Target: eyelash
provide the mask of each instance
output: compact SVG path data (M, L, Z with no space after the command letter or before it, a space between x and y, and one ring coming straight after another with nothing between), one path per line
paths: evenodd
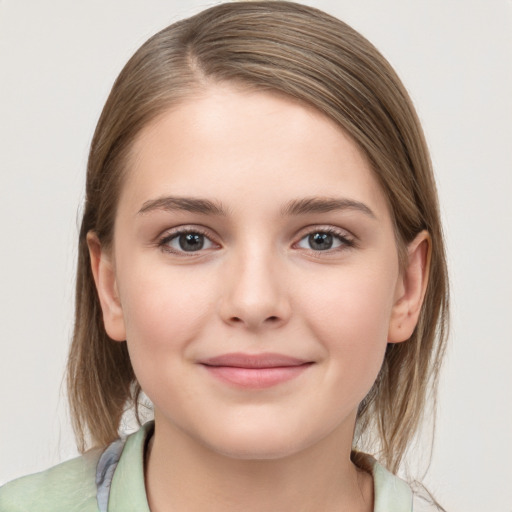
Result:
M296 247L299 243L311 235L320 234L330 235L335 238L340 242L340 246L324 250L304 249L318 257L326 256L341 251L355 247L356 243L355 239L340 231L331 227L322 227L311 229L301 235L300 239L291 246ZM187 257L194 257L203 250L194 251L176 250L170 247L169 243L182 235L193 234L201 235L211 243L218 246L220 245L214 241L209 233L199 227L186 227L182 228L178 228L170 233L166 233L158 242L158 247L165 252Z
M309 230L302 235L298 242L297 242L292 245L296 246L303 240L312 235L319 234L323 234L330 235L335 238L340 242L340 246L324 250L304 249L317 257L326 257L335 253L356 247L356 240L345 231L338 230L332 227L318 227Z

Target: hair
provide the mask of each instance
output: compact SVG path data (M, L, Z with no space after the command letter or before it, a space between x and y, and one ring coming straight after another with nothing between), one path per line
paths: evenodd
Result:
M67 380L72 418L79 449L107 444L117 438L121 419L126 410L134 408L137 415L141 389L134 374L125 342L114 342L107 335L93 278L86 237L89 232L95 232L104 250L111 247L118 201L134 140L145 126L173 106L215 83L231 83L284 95L323 113L348 134L366 156L387 198L395 229L396 242L401 266L406 262L407 246L421 230L427 230L431 238L430 276L417 327L407 342L387 345L383 365L374 385L359 407L353 451L354 461L361 446L372 446L377 457L395 473L421 422L426 405L435 401L439 371L446 344L448 313L448 286L446 262L436 188L427 147L419 121L407 92L389 63L363 36L341 21L319 10L294 3L273 0L225 3L173 24L153 36L133 55L116 80L100 117L91 145L87 170L86 195L79 240L74 333L69 356Z

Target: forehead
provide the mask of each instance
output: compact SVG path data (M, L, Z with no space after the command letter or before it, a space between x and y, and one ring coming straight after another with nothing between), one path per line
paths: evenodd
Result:
M133 146L121 199L140 206L145 200L166 195L197 195L205 198L217 194L222 201L236 200L242 195L250 202L275 204L277 208L288 199L306 196L350 195L353 200L371 202L377 209L386 208L384 195L369 163L358 147L338 125L317 110L282 95L268 92L242 90L230 85L222 84L209 87L200 94L169 109L142 130Z

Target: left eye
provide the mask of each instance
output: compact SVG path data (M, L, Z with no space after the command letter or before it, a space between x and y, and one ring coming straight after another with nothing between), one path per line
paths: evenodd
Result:
M162 241L162 245L166 246L170 249L176 252L195 252L204 249L209 249L214 246L213 242L202 233L194 232L185 232L172 235Z
M349 241L343 236L323 231L319 231L308 234L299 241L298 247L316 251L326 251L331 249L335 249L343 245L351 245Z

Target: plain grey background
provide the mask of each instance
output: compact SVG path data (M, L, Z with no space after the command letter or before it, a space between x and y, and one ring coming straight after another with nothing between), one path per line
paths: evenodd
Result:
M512 2L508 0L436 0L428 2L397 0L312 0L305 2L338 16L368 37L393 64L410 92L426 131L436 173L445 225L452 285L452 327L450 346L441 384L437 433L431 467L425 481L448 511L481 512L512 512L512 374L512 257ZM79 205L82 199L87 150L97 118L115 77L136 48L158 29L213 4L196 0L90 0L86 2L23 0L0 0L0 484L20 475L40 470L76 454L68 420L62 378L73 317L73 287Z

